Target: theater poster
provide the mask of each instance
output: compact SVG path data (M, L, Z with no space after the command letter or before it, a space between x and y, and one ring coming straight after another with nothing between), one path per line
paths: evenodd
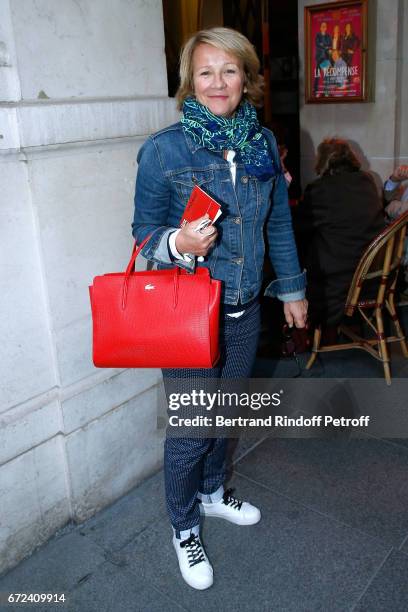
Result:
M305 21L305 75L306 79L305 90L307 103L349 102L361 102L367 100L367 0L360 0L356 1L346 0L337 2L316 5L305 7L304 17Z

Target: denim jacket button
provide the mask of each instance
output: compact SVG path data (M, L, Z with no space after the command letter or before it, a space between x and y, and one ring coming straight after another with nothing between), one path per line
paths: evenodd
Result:
M233 261L238 265L239 265L243 264L243 260L244 262L243 258L235 258Z
M248 183L248 176L245 175L241 177L241 182L245 184Z
M234 217L234 223L239 224L241 224L241 219L240 217L236 217L235 219Z

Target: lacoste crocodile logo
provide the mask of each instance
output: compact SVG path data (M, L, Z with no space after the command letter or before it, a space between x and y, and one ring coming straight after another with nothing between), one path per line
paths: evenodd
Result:
M155 289L155 286L151 284L148 284L144 286L145 290L149 290L147 291Z

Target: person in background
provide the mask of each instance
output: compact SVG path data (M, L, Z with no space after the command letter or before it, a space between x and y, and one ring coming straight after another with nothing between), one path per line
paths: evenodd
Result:
M180 86L177 93L178 106L182 112L181 121L149 137L139 152L135 196L135 207L132 233L138 243L149 237L141 255L163 267L179 266L189 271L194 270L197 255L206 258L200 265L209 269L213 278L222 281L220 328L221 358L213 368L167 368L162 370L167 396L170 382L183 392L197 389L202 379L217 386L220 379L244 379L250 376L256 355L260 329L260 297L262 285L265 247L264 231L268 238L268 254L277 276L266 289L266 294L284 301L283 309L288 324L304 327L306 318L305 273L300 270L294 238L286 184L274 135L259 124L256 109L262 102L263 79L259 73L260 63L252 44L242 34L228 28L212 28L194 34L184 46L180 61ZM177 437L170 434L165 438L164 465L166 504L172 528L173 543L182 577L194 589L206 589L213 584L213 570L200 538L200 516L221 518L237 525L253 525L262 518L257 506L233 496L231 488L225 490L227 438L223 437ZM196 232L202 218L180 227L179 223L192 189L197 183L221 204L222 215L215 225Z
M355 270L361 256L370 242L385 226L385 221L382 204L374 181L371 175L361 170L361 165L347 142L338 138L329 138L320 143L317 150L316 171L318 178L306 187L303 201L296 212L295 223L296 232L301 244L301 260L307 271L308 281L307 295L309 302L309 318L313 325L321 324L325 327L334 327L339 323L342 317L345 300Z
M408 165L399 165L394 171L384 185L384 198L387 205L385 210L388 217L393 220L408 210Z
M293 180L292 176L289 171L286 167L285 164L285 160L288 154L288 150L285 144L279 144L278 146L279 154L286 182L286 183L288 190Z
M400 165L394 171L384 185L384 197L386 204L385 211L390 223L403 214L408 211L408 165ZM400 297L404 301L408 299L408 237L406 237L402 262L402 272L401 285L399 285Z

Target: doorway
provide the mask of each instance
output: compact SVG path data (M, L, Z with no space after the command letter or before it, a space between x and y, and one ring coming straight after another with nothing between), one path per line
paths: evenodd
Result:
M191 34L200 29L217 26L231 27L243 33L256 48L267 84L265 88L265 107L259 114L260 121L274 132L279 144L287 145L288 153L285 162L293 178L289 193L291 201L295 202L300 197L300 162L299 117L298 13L297 0L163 0L163 8L169 97L174 97L178 86L178 67L180 50L184 42Z

